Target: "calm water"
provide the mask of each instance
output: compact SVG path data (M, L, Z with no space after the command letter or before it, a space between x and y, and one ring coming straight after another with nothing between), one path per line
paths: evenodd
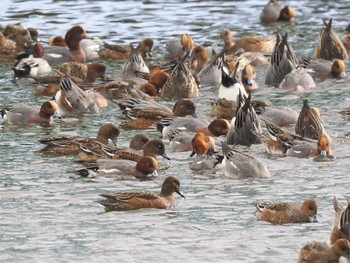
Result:
M37 141L43 137L78 134L93 137L102 123L107 121L122 124L122 115L117 107L112 104L98 116L63 120L50 127L35 126L23 128L11 126L0 126L0 242L0 261L5 262L100 262L104 261L133 262L296 262L300 248L308 241L327 241L332 226L334 214L331 202L334 194L345 204L344 196L349 195L349 175L350 169L349 138L350 124L339 112L350 105L348 80L339 84L328 80L316 84L317 88L304 94L280 93L275 89L263 85L265 67L257 68L260 90L254 97L265 100L274 105L288 105L299 112L304 98L308 98L311 105L320 108L325 128L331 136L337 159L332 163L315 163L310 159L278 158L270 159L261 145L254 146L249 150L266 163L272 174L270 179L244 180L229 179L220 174L197 174L188 169L189 153L169 153L171 161L161 160L161 166L171 168L159 171L159 178L151 182L117 181L110 179L88 180L74 177L71 171L81 166L73 163L73 159L63 157L51 158L36 154L35 151L43 147ZM163 55L165 43L185 32L191 33L197 44L217 47L220 31L227 26L238 35L253 33L272 34L281 30L289 32L291 43L299 56L310 54L317 40L322 18L333 17L336 30L341 35L349 21L344 20L350 12L348 1L288 1L296 10L296 25L280 24L261 26L258 19L265 1L117 1L48 1L2 1L2 24L20 22L26 27L38 27L41 40L46 41L53 34L63 34L75 23L83 23L91 36L96 35L109 42L122 43L138 42L145 37L152 37L155 41L155 61ZM103 213L103 208L95 202L101 193L147 189L159 191L163 179L172 174L180 179L186 199L176 198L176 207L171 210L142 210L130 212ZM319 223L278 226L256 221L254 202L274 200L301 200L310 197L316 198L319 204ZM0 106L19 102L39 104L48 98L35 97L32 87L25 81L14 82L9 70L13 63L0 64ZM201 117L210 117L210 101L218 95L216 90L208 88L201 91L200 97L196 99ZM108 63L108 73L114 75L119 71L121 63ZM126 146L132 133L123 132L119 141ZM148 130L150 137L160 136L155 130Z

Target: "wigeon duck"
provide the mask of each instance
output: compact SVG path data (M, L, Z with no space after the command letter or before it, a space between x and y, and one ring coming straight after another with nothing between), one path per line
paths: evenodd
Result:
M51 36L49 39L49 43L47 43L51 46L54 46L67 47L67 45L64 39L64 37L60 36Z
M333 204L335 211L335 218L333 226L329 240L330 244L334 244L337 240L345 238L345 239L350 240L350 204L348 199L348 204L346 208L345 209L334 195Z
M288 202L264 203L260 203L256 206L258 210L256 214L257 219L261 221L265 221L269 222L273 224L301 223L317 222L317 212L318 206L316 201L312 198L310 198L301 203L297 202Z
M294 69L298 67L298 60L292 47L288 44L287 40L288 34L281 35L278 33L275 47L272 53L270 62L266 71L265 78L265 84L269 85L278 86L287 74L290 73Z
M287 74L281 82L279 86L280 89L286 90L290 91L303 92L306 90L317 87L312 77L302 66L299 65L294 68L293 68L291 72Z
M150 139L147 134L135 134L131 139L129 143L129 148L137 150L143 150L144 148L144 146Z
M89 95L75 84L75 83L71 81L69 77L63 77L60 82L60 90L56 93L54 97L57 104L59 113L63 116L72 115L79 115L83 114L88 113L94 114L99 112L98 106L94 100Z
M246 36L241 38L235 39L233 39L232 34L232 32L228 29L224 29L220 34L221 39L224 41L224 48L225 52L230 53L238 51L239 49L243 49L244 51L261 52L272 52L273 49L275 45L276 39L274 36Z
M143 156L136 162L128 160L99 159L93 162L85 163L86 168L75 171L78 174L84 177L93 178L102 176L107 177L111 177L119 179L130 179L149 180L157 177L158 175L157 171L158 165L157 161L155 158L148 156Z
M315 49L314 57L317 59L321 58L322 59L331 60L336 59L347 60L348 58L348 53L346 49L337 34L332 28L332 18L330 18L327 24L327 20L323 20L325 27L321 29L320 34L319 40Z
M243 153L237 150L230 148L226 142L222 141L222 146L223 156L224 156L222 160L221 167L225 176L232 178L236 178L240 179L258 177L269 177L271 176L270 172L264 163L260 160L251 155Z
M33 28L31 27L26 29L29 31L31 39L35 42L36 42L40 41L39 37L39 33L37 29L35 28Z
M241 75L241 81L245 89L246 93L250 94L251 93L255 92L258 88L258 85L255 80L256 76L256 74L254 66L250 64L247 64L243 69Z
M175 59L179 57L183 57L186 53L191 51L195 46L195 43L193 39L189 34L185 33L181 35L181 37L180 41L176 39L170 41L166 43L166 52L165 57L167 60L171 60Z
M180 192L180 184L179 180L174 177L170 176L164 180L162 185L160 195L152 192L135 192L117 193L112 195L102 194L101 196L107 199L98 202L104 206L106 212L113 211L124 211L140 209L145 208L168 209L172 208L174 204L174 197L173 193L177 192L176 193L183 197L185 196Z
M66 42L67 47L61 46L46 46L44 49L44 57L49 63L60 64L66 62L77 62L84 63L86 59L86 56L81 46L80 41L86 37L86 31L82 25L76 25L69 29L66 34L64 38L65 44Z
M148 128L152 124L159 122L162 118L170 116L174 116L183 117L190 115L196 117L196 108L193 102L189 99L181 99L176 102L172 111L167 107L160 104L156 102L136 99L132 99L130 98L123 102L121 106L125 109L125 114L133 120L129 122L125 126L129 128L142 129Z
M160 92L160 96L163 98L171 99L190 98L197 97L199 92L197 84L194 77L187 66L184 64L184 60L188 55L187 53L183 58L179 58L175 60L171 68L171 73L169 77L164 84Z
M95 140L103 144L107 144L110 139L116 146L117 139L120 133L119 127L111 123L106 123L101 126L98 131L96 138L89 138L78 136L53 138L43 139L38 142L47 145L43 148L37 152L41 153L57 155L76 155L82 151L79 145L83 144L85 145L92 144Z
M223 118L227 120L232 120L232 119L234 116L236 109L236 103L233 101L223 98L214 101L211 103L212 107L211 114L212 117Z
M328 263L333 262L335 263L340 262L340 257L344 257L348 260L350 256L350 242L345 239L338 239L334 244L330 245L324 242L317 242L315 241L307 244L300 250L299 259L299 263L312 263L316 262L321 263Z
M104 43L104 48L102 48L99 52L100 57L104 58L105 59L113 59L117 60L124 59L128 59L131 54L132 51L130 46L116 45L115 45ZM136 48L136 50L142 57L145 60L152 56L151 52L152 52L154 42L152 38L144 38L139 44Z
M230 100L237 104L237 98L240 93L244 96L248 96L248 95L237 74L237 70L239 66L239 62L238 62L235 67L235 68L230 75L230 76L226 73L224 69L221 69L222 75L221 82L222 80L222 82L219 88L219 92L218 95L219 99L226 98L224 99Z
M295 133L301 136L317 140L319 137L324 131L323 125L322 125L319 111L317 108L311 107L308 105L308 101L306 98L303 102L303 106L299 114L299 115L295 128Z
M294 9L292 7L288 6L284 6L277 0L269 0L269 1L264 7L260 15L260 20L261 22L266 24L273 23L279 21L289 21L293 19L294 19L295 15Z
M52 116L57 116L55 117L62 118L58 112L58 108L57 104L53 101L48 101L39 106L33 106L29 105L21 104L14 105L6 109L2 109L0 112L4 122L12 123L16 125L37 124L46 125L50 124L53 120L52 121Z
M346 77L345 68L345 64L342 60L338 59L334 60L333 62L328 60L320 59L315 60L313 59L308 59L304 58L302 61L302 66L314 77L316 77L322 79L326 79L330 78L335 79L345 78Z
M135 48L134 48L132 44L130 44L131 49L131 53L124 65L120 74L121 77L126 79L130 78L137 77L136 72L146 73L150 73L149 69L145 63L140 53L139 54Z
M25 58L19 59L13 67L12 70L15 78L25 77L29 76L34 77L40 77L47 76L52 70L52 69L48 62L44 59L43 58L43 50L42 45L38 42L37 42L34 48L34 50L33 55L29 55L31 56Z
M261 128L260 123L254 109L251 104L251 96L250 94L246 100L244 100L240 92L239 97L240 97L236 113L234 118L232 118L231 127L227 135L226 139L228 144L239 144L249 146L252 144L257 144L261 143L260 138L253 132L261 133Z

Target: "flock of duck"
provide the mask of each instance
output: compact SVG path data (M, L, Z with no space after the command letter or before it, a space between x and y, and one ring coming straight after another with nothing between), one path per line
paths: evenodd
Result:
M2 26L0 33L0 62L14 61L12 69L15 78L26 78L32 84L36 94L53 97L40 106L19 104L1 109L1 115L5 124L26 125L34 124L47 125L55 121L54 117L61 118L99 113L111 102L116 102L129 120L123 126L123 130L132 129L142 130L152 127L159 130L162 139L150 139L144 132L134 136L127 147L117 146L117 139L123 132L117 125L110 123L102 124L95 138L76 137L44 138L39 141L46 146L37 152L52 155L74 156L84 167L75 172L84 177L110 176L122 180L150 180L158 176L158 155L170 160L166 152L167 147L172 152L191 152L192 162L189 168L195 171L206 170L221 171L229 178L271 177L269 170L263 162L252 155L237 149L234 145L265 144L268 153L301 158L313 157L315 161L332 161L334 157L331 147L331 138L322 125L320 111L305 99L299 114L290 108L276 107L252 98L257 88L255 67L266 65L265 84L287 91L300 92L316 87L314 79L332 78L337 80L345 77L345 64L350 46L350 27L342 40L332 28L332 19L325 20L314 54L309 58L298 59L288 40L288 35L279 33L275 36L251 36L235 39L230 30L225 29L219 34L225 46L218 54L214 50L211 55L188 34L182 34L180 39L171 40L167 44L164 60L154 64L146 63L153 49L153 41L150 37L142 40L137 47L105 44L101 45L93 40L86 39L86 31L82 25L76 25L69 29L65 36L52 36L47 47L40 43L37 30L33 28L23 28L19 23ZM350 206L344 207L334 198L336 220L328 243L313 242L306 245L300 251L300 262L337 262L341 256L350 257ZM100 201L107 211L133 210L143 208L169 209L174 205L174 192L184 197L180 190L180 182L176 177L170 176L163 181L160 194L149 192L131 192L100 195L105 198ZM281 203L257 204L257 219L277 224L311 222L316 221L317 201L311 198L300 203L286 202ZM295 19L293 7L283 5L276 0L270 0L261 12L260 19L264 24ZM211 104L213 121L198 118L196 107L191 98L197 97L204 86L212 86L217 88L218 99ZM105 75L106 67L103 63L85 63L97 59L126 60L117 79ZM162 99L176 101L172 109L161 104ZM294 132L284 128L295 126Z

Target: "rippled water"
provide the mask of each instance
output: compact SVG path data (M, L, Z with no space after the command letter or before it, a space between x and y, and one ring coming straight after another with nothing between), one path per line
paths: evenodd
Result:
M316 163L309 159L279 158L269 159L262 145L254 146L249 150L266 163L272 174L270 179L242 180L229 179L220 174L197 174L188 169L189 153L169 153L171 161L161 160L161 167L169 165L169 169L160 171L158 179L149 182L117 181L110 179L89 180L73 177L71 171L81 166L74 164L72 158L61 157L51 158L33 153L41 147L37 139L52 136L77 134L94 137L101 123L108 121L122 124L122 115L117 107L112 104L100 115L86 117L80 120L70 119L57 122L51 127L34 126L22 128L11 126L0 126L0 241L0 262L75 262L79 261L154 262L295 262L302 244L312 240L326 241L331 230L334 214L331 202L335 194L345 203L343 196L349 195L349 132L350 122L345 120L339 112L350 105L348 80L341 83L335 83L329 80L317 83L317 88L304 94L280 93L275 89L263 85L265 67L257 68L260 89L254 97L265 100L274 105L288 105L299 112L304 98L308 98L312 105L320 109L325 128L332 138L337 160L332 163ZM340 35L349 21L343 20L348 16L350 7L347 1L287 1L296 8L296 25L282 24L263 26L259 23L259 13L266 1L114 1L2 1L2 24L20 22L26 27L38 27L41 40L46 41L53 34L63 34L72 24L83 23L91 36L96 35L105 41L119 43L137 42L147 36L155 39L155 61L163 55L165 42L185 32L191 33L197 44L217 47L220 31L226 26L239 35L259 33L272 34L282 30L289 32L290 41L299 56L310 54L317 40L319 29L322 24L321 18L333 17L333 24ZM130 212L103 213L103 208L95 202L101 193L147 189L158 191L164 178L172 174L180 179L186 199L176 198L176 207L171 210L141 210ZM255 201L284 200L300 200L314 196L319 204L319 223L277 226L262 222L257 222L253 214ZM14 82L9 70L13 63L0 64L0 106L19 102L39 104L48 98L35 97L32 87L24 80ZM205 88L197 99L200 117L210 117L210 101L217 96L217 91ZM121 63L108 63L108 74L115 75L120 68ZM119 143L126 145L133 132L123 132ZM148 130L151 137L160 136L155 130Z

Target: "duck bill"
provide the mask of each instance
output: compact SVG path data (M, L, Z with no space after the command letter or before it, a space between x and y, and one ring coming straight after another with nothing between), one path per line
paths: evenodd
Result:
M148 57L152 57L153 56L152 52L147 52Z
M179 191L176 191L177 194L184 198L186 197Z
M309 218L310 222L318 222L317 217L315 214L314 216L310 217Z
M57 111L54 112L54 117L59 118L57 119L62 119L62 118L61 114Z
M198 114L195 112L191 114L192 117L197 118L198 118Z
M112 139L112 142L114 146L117 146L117 139Z
M341 72L340 74L340 78L346 78L346 73L345 72Z
M325 150L321 150L319 154L319 156L324 157L328 156L327 155L327 152Z
M192 157L196 154L194 150L193 150L191 154L190 153L190 157Z
M162 156L162 157L168 160L172 160L166 155L168 154L164 153L160 155Z
M247 77L246 82L248 86L252 86L253 84L253 79L252 78L248 78Z
M154 178L158 177L158 174L156 169L155 171L147 175L148 178Z

